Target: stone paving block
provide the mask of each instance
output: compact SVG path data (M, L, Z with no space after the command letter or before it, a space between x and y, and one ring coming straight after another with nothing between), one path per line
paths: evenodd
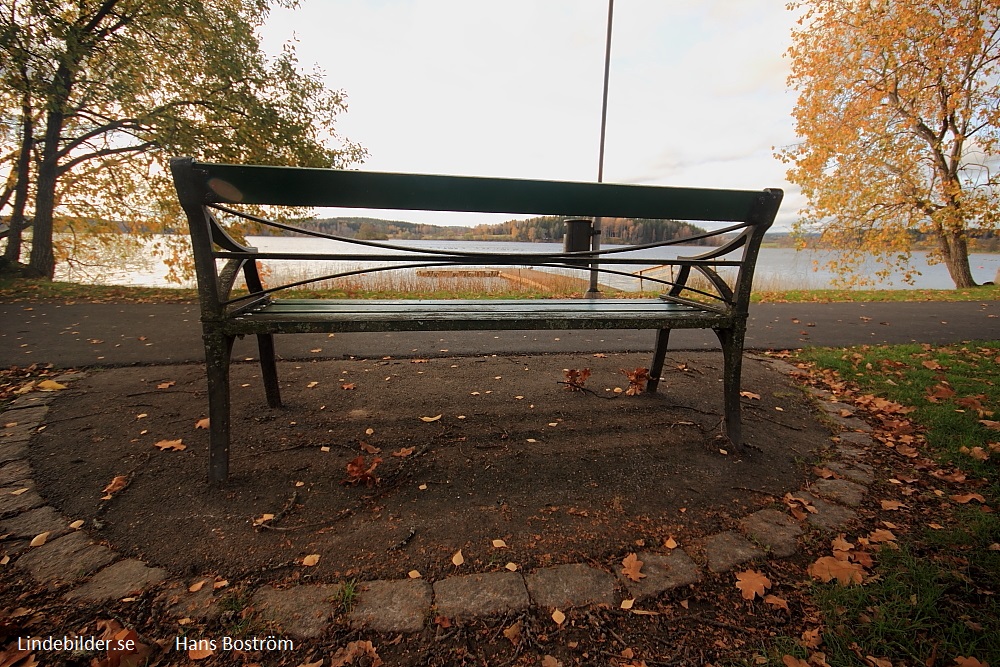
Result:
M7 406L7 411L50 404L55 398L56 392L48 392L42 393L38 392L20 396Z
M870 434L847 431L837 435L841 443L859 446L864 448L868 448L874 445L874 441Z
M355 607L348 616L351 626L357 628L365 628L379 632L417 632L422 630L429 614L432 602L432 586L421 578L389 581L374 581L362 583Z
M870 433L873 429L867 422L855 417L842 417L837 414L833 414L827 413L825 417L847 431L861 431L865 433Z
M31 539L45 532L49 532L48 542L70 532L69 523L62 514L50 506L43 506L19 514L0 522L0 534L10 533L12 536Z
M528 593L521 575L514 572L495 572L489 573L450 577L434 584L434 603L438 614L453 619L463 619L492 616L504 612L526 609L530 603Z
M152 568L137 559L126 559L113 564L97 573L87 582L67 594L66 598L71 600L78 599L93 602L115 600L137 594L165 580L167 576L166 570L159 568Z
M219 597L211 586L206 584L203 588L195 592L188 591L189 582L174 581L167 584L158 599L166 605L169 614L179 619L184 618L189 618L201 621L210 621L218 617L221 611L218 603Z
M27 456L27 448L28 438L14 441L13 439L5 441L0 440L0 464L25 459Z
M14 426L0 428L0 442L27 442L40 426L39 422L22 422L18 421ZM7 415L10 413L3 413Z
M774 556L781 557L787 557L793 555L797 549L797 537L802 534L802 529L796 521L785 513L772 509L764 509L743 518L740 525L745 534L767 547Z
M847 479L860 484L871 484L874 480L874 473L873 469L870 465L860 462L849 463L845 462L831 462L825 465L829 469Z
M682 586L697 583L702 577L696 564L687 553L680 549L676 549L666 554L644 552L637 554L638 559L643 562L641 573L647 575L638 582L630 580L618 569L617 575L632 597L638 600L655 597L668 590Z
M114 561L117 557L116 553L104 546L93 544L85 534L80 532L74 532L26 552L16 562L17 566L27 570L38 580L51 588L56 588L63 584L71 584L79 581Z
M27 460L18 460L10 461L4 464L0 464L0 487L9 486L16 486L19 481L21 482L31 478L31 470Z
M818 512L809 514L807 520L812 525L825 530L833 530L853 519L857 516L854 511L840 505L819 498L808 492L799 491L795 495L809 501Z
M312 638L322 634L339 607L336 601L341 589L340 585L300 585L285 589L277 589L268 586L259 589L253 594L252 603L262 619L275 623L284 632L297 638Z
M584 564L568 564L542 569L524 576L530 599L539 607L566 609L579 606L598 605L613 606L620 600L616 592L617 582L611 574Z
M709 570L716 573L726 572L740 564L764 556L764 552L755 546L741 535L732 531L726 531L708 537L701 541L701 546L704 548Z
M0 418L0 425L4 425L3 429L0 433L6 432L12 428L23 427L37 427L43 420L48 412L48 406L26 406L19 409L10 410L6 410ZM16 423L18 427L5 427L9 423Z
M22 484L0 488L0 518L7 518L45 505L45 501L34 489L34 483L30 480ZM26 487L28 491L17 493Z
M861 502L867 490L865 486L844 479L821 479L812 483L808 489L814 494L841 504L853 507L857 507Z

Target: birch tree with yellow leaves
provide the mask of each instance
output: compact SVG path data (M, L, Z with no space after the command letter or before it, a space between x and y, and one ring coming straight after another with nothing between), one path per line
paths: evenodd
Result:
M295 0L0 0L0 218L10 222L5 257L9 266L19 261L21 235L30 220L31 246L28 273L51 278L56 262L72 259L74 238L126 239L168 230L180 220L166 167L168 157L188 154L205 160L344 167L365 157L362 147L340 139L335 131L336 117L347 109L343 92L326 89L321 74L300 69L292 44L274 58L262 53L258 33L273 4L294 8Z
M931 261L944 262L957 288L975 286L968 257L977 236L997 229L1000 176L1000 0L798 0L787 6L801 15L787 54L791 62L789 85L800 93L793 114L801 142L779 151L778 156L789 164L788 180L800 186L808 202L797 225L799 231L819 230L823 244L842 250L832 265L848 283L864 283L869 277L856 270L870 255L880 258L885 276L895 266L911 277L910 252L919 244L929 245Z

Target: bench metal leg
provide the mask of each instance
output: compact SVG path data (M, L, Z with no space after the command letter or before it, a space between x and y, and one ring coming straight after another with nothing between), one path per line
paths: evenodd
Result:
M277 374L273 335L269 334L257 334L260 363L266 396L269 407L274 408L281 408L280 392Z
M230 409L231 405L229 380L231 355L234 337L216 333L206 333L204 337L208 386L210 430L209 469L208 478L210 483L220 483L226 481L228 476L230 437Z
M669 328L659 329L657 334L653 357L650 369L649 378L646 388L647 393L655 393L662 373L666 351L668 347L670 332Z
M721 343L724 359L724 375L723 379L725 434L735 448L739 450L743 448L742 437L740 395L745 325L732 328L714 329Z

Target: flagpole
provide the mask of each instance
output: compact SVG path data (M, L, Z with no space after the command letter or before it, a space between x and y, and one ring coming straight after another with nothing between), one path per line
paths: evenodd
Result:
M597 179L599 183L603 182L608 96L611 48L614 0L609 0L608 11L606 45L600 134L598 175ZM590 283L587 296L596 297L600 295L598 287L598 265L596 261L591 264ZM591 241L591 250L595 252L600 251L601 217L594 217Z

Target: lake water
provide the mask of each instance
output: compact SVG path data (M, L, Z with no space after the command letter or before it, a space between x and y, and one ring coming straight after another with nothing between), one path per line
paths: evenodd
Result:
M814 270L814 266L823 264L835 255L829 251L799 251L789 248L761 248L754 285L760 289L804 288L815 289L831 287L835 276L824 269ZM142 286L179 286L166 281L168 267L161 262L143 257L145 253L118 248L112 251L119 266L111 268L70 269L61 264L56 279L84 282ZM309 252L344 252L374 254L389 253L376 248L365 249L338 241L297 237L249 237L248 241L264 252L304 253ZM440 241L426 240L422 241L392 241L398 246L494 253L531 253L559 251L562 243ZM933 289L952 289L953 284L944 265L927 265L925 252L913 252L911 265L920 272L913 285L904 284L901 274L896 273L887 280L876 283L874 287L890 289L916 288ZM978 283L994 279L1000 266L1000 254L976 253L970 256L973 276ZM639 259L697 255L707 247L672 247L637 251L623 255ZM272 262L275 277L287 275L300 276L312 264L291 261ZM628 290L639 288L638 280L614 276L604 276L600 282ZM330 263L320 273L356 268L356 264L349 265ZM882 267L872 259L860 270L871 276ZM625 271L637 271L653 264L643 263L632 266L615 268ZM194 286L193 281L180 286Z

